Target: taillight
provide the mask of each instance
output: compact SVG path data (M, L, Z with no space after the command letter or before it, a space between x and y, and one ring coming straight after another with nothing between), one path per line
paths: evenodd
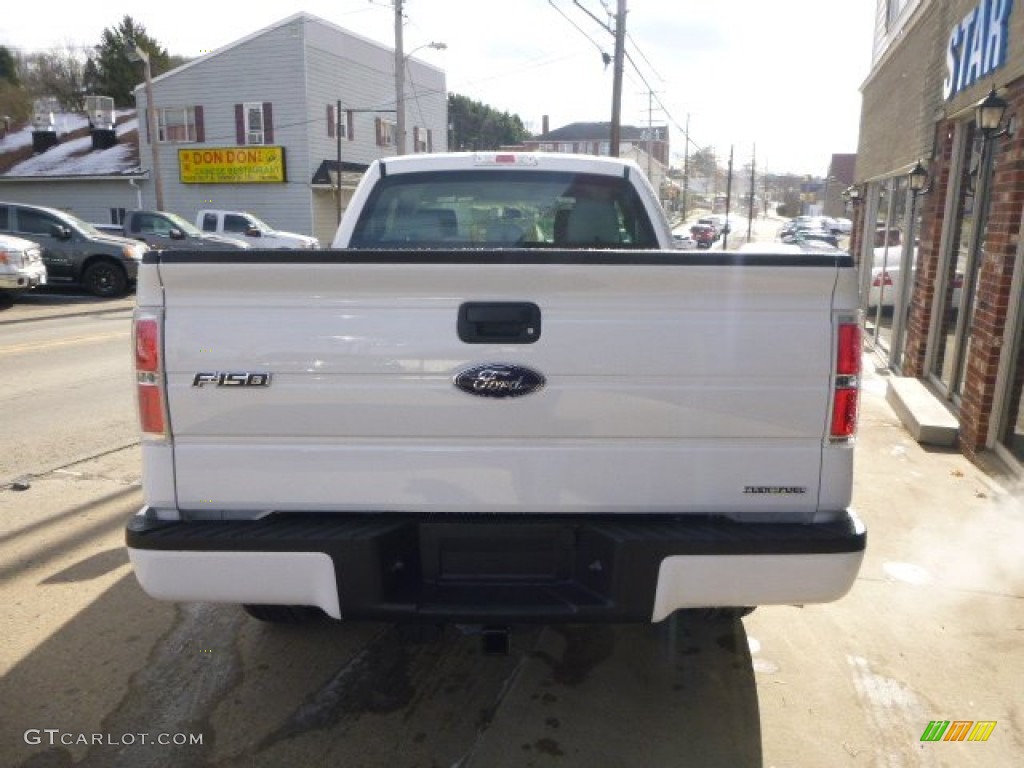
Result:
M888 272L884 272L879 276L874 279L873 283L873 287L880 287L884 286L889 287L893 286L893 280Z
M143 435L150 438L167 439L167 426L164 384L162 372L161 317L160 313L140 309L136 314L133 333L134 342L138 408L140 425Z
M835 371L831 413L830 439L837 441L852 439L856 431L859 397L859 379L861 371L861 332L859 324L855 322L841 322L838 327Z

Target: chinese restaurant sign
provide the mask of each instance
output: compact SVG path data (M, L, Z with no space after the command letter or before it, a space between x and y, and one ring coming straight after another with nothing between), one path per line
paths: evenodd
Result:
M286 181L284 148L279 146L241 146L197 149L179 149L178 154L181 183L231 183L235 184L254 183L273 183Z

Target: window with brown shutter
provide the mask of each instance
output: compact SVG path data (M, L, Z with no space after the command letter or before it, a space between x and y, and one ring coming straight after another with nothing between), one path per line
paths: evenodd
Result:
M326 108L327 124L327 136L333 139L336 135L336 131L335 110L334 105L328 104Z
M264 137L263 144L273 144L274 140L274 135L273 114L272 103L268 102L263 102Z
M380 118L375 118L375 122L377 134L377 146L393 146L395 142L395 126L393 122Z
M195 139L197 143L205 143L205 137L204 112L202 105L197 105L194 107L195 129Z
M236 137L240 145L261 145L273 143L273 132L272 105L268 102L250 102L236 106L235 114L236 120Z

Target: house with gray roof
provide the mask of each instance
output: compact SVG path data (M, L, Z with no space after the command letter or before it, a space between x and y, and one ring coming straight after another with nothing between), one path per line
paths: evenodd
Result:
M92 127L85 114L57 113L47 122L46 130L35 130L42 126L30 124L21 130L8 133L0 140L0 200L43 205L66 210L87 221L106 222L128 208L140 207L142 188L150 174L140 166L138 158L137 123L134 110L118 112L112 129L117 141L107 148L97 149ZM46 152L33 152L33 144L41 134L46 134Z
M667 125L642 127L622 125L620 129L619 156L634 160L647 174L651 182L658 191L663 203L668 207L678 193L677 185L668 177L670 152L669 131ZM610 151L611 122L574 122L553 130L549 130L549 117L544 115L541 135L523 141L523 148L530 151L599 155L608 156Z

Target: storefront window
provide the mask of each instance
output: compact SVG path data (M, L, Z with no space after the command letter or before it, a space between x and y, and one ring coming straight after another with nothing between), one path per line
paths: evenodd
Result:
M1014 364L1011 368L1012 378L1009 384L1007 407L1002 423L999 442L1009 453L1011 458L1020 465L1024 465L1024 404L1022 394L1024 387L1024 354L1022 354L1022 344L1024 344L1024 334L1018 329Z
M949 248L942 265L939 299L942 303L935 352L931 374L947 397L957 404L963 391L964 377L971 340L971 329L984 226L985 189L990 174L985 167L986 159L981 142L977 140L974 124L964 125L965 139L958 164L959 174L958 193Z
M875 344L888 351L891 345L894 313L901 293L901 264L904 241L903 233L908 187L907 179L901 176L888 181L880 197L874 235L871 281L868 301L869 315L874 325Z

